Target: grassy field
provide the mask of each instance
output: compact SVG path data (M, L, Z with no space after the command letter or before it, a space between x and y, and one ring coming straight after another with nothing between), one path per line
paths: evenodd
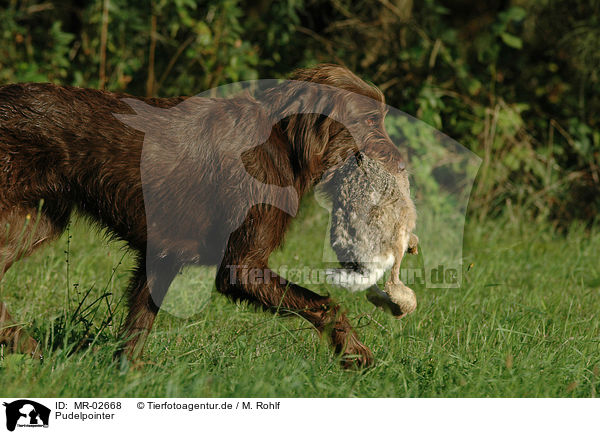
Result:
M364 294L351 294L335 288L314 287L321 292L329 292L346 307L364 342L372 349L376 359L375 367L364 372L343 371L325 342L320 341L308 324L298 319L276 317L243 305L235 305L213 291L191 318L183 319L161 312L147 346L142 365L134 368L113 362L117 328L124 315L122 298L132 261L119 243L111 243L80 220L57 243L14 266L1 284L1 295L14 317L27 323L30 331L44 346L45 359L42 364L20 356L5 356L0 363L0 396L69 396L322 397L514 397L595 396L600 390L600 300L598 296L600 281L597 253L600 249L600 231L572 227L567 235L557 235L550 227L507 221L469 223L465 233L464 264L472 264L461 289L416 289L420 307L410 317L398 321L367 303ZM319 264L326 221L309 205L301 214L283 249L272 262L294 266Z

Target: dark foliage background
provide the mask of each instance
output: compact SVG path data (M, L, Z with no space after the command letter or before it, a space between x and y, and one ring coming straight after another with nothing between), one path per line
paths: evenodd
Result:
M232 81L286 76L292 69L321 62L341 63L383 88L389 103L441 130L484 158L471 201L470 213L478 219L507 213L515 217L549 220L561 227L576 219L592 223L600 202L600 84L600 0L496 0L475 3L464 0L375 0L371 1L327 0L239 1L233 0L128 2L124 0L72 0L32 1L0 0L0 84L21 81L44 81L122 91L139 95L165 96L196 93Z

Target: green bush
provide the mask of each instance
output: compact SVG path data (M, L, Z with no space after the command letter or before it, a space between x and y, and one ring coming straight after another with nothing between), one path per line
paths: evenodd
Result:
M483 161L471 202L471 213L482 218L506 213L551 220L561 225L574 219L593 221L600 202L600 98L599 85L600 55L600 0L510 0L472 3L465 0L386 0L376 1L324 0L244 1L232 0L127 2L123 0L96 0L78 3L72 0L0 1L0 82L43 81L102 88L140 95L165 96L196 93L226 83L248 79L282 77L295 68L322 62L342 63L382 88L390 104L441 130L482 157ZM421 158L413 169L425 178L431 169Z

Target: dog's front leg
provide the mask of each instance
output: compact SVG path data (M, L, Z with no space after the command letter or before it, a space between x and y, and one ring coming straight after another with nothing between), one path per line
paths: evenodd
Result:
M295 313L307 320L314 326L318 333L328 332L335 351L343 356L342 364L346 367L350 367L354 365L361 367L369 366L372 362L372 355L369 349L363 345L339 306L328 297L317 294L303 287L288 281L268 268L265 262L243 261L236 264L229 264L226 259L217 274L216 286L219 291L235 300L245 300L262 307L281 314Z
M250 213L243 225L231 235L223 261L217 273L216 286L219 291L235 300L246 300L264 308L281 313L297 313L311 323L320 334L324 332L328 333L336 352L343 355L342 363L346 367L357 365L364 368L372 363L372 355L369 349L361 343L344 313L340 309L328 296L322 296L313 292L308 289L288 281L271 270L268 266L268 258L271 252L279 243L277 228L285 228L284 224L268 224L271 219L263 215L257 216ZM258 227L251 223L257 221L266 222ZM273 208L272 213L284 213Z

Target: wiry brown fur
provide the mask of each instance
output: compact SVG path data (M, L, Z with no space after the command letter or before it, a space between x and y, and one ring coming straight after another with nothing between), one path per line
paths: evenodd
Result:
M333 86L371 98L370 106L356 109L352 97L345 96L329 102L335 110L350 111L358 123L368 120L364 137L353 138L340 123L319 114L294 114L294 107L289 107L289 115L271 129L268 115L255 108L251 98L239 97L232 100L198 100L198 113L208 113L201 132L187 145L196 167L220 167L213 179L196 183L195 197L200 204L227 203L227 215L221 215L211 206L195 206L177 222L181 228L176 238L158 236L148 245L145 209L140 170L144 134L115 119L114 113L133 114L132 108L121 99L129 96L102 91L44 84L17 84L0 87L0 230L9 232L0 234L0 277L13 262L62 232L75 208L107 228L139 254L138 265L128 289L129 311L123 330L128 355L138 357L160 306L160 301L180 267L186 263L211 264L221 260L216 280L217 290L233 299L245 300L268 309L278 308L295 311L312 323L319 332L328 331L337 352L354 356L359 365L368 365L372 359L370 351L361 343L344 314L331 299L277 277L266 283L231 282L227 265L267 269L269 254L281 244L291 216L277 207L261 204L247 210L235 204L241 203L235 189L218 188L218 179L236 179L241 169L228 163L219 152L203 152L209 140L217 140L221 130L209 119L222 119L233 112L240 113L238 121L252 126L254 132L267 129L268 141L243 153L243 167L256 179L267 184L293 186L299 198L332 167L360 147L393 170L401 159L382 126L385 109L382 93L341 66L323 65L296 72L292 79ZM241 222L241 226L230 235L222 256L217 250L210 258L211 244L215 230L223 219ZM272 106L285 113L294 88L265 95ZM183 102L186 98L136 99L154 107L169 109ZM28 215L39 223L26 229L27 244L23 245L14 233L26 224ZM188 156L174 154L157 161L156 165L183 164ZM0 342L15 338L9 327L0 332ZM163 272L158 276L148 265L156 264ZM34 219L42 200L40 219ZM160 295L151 296L149 286ZM193 134L195 125L187 125Z

